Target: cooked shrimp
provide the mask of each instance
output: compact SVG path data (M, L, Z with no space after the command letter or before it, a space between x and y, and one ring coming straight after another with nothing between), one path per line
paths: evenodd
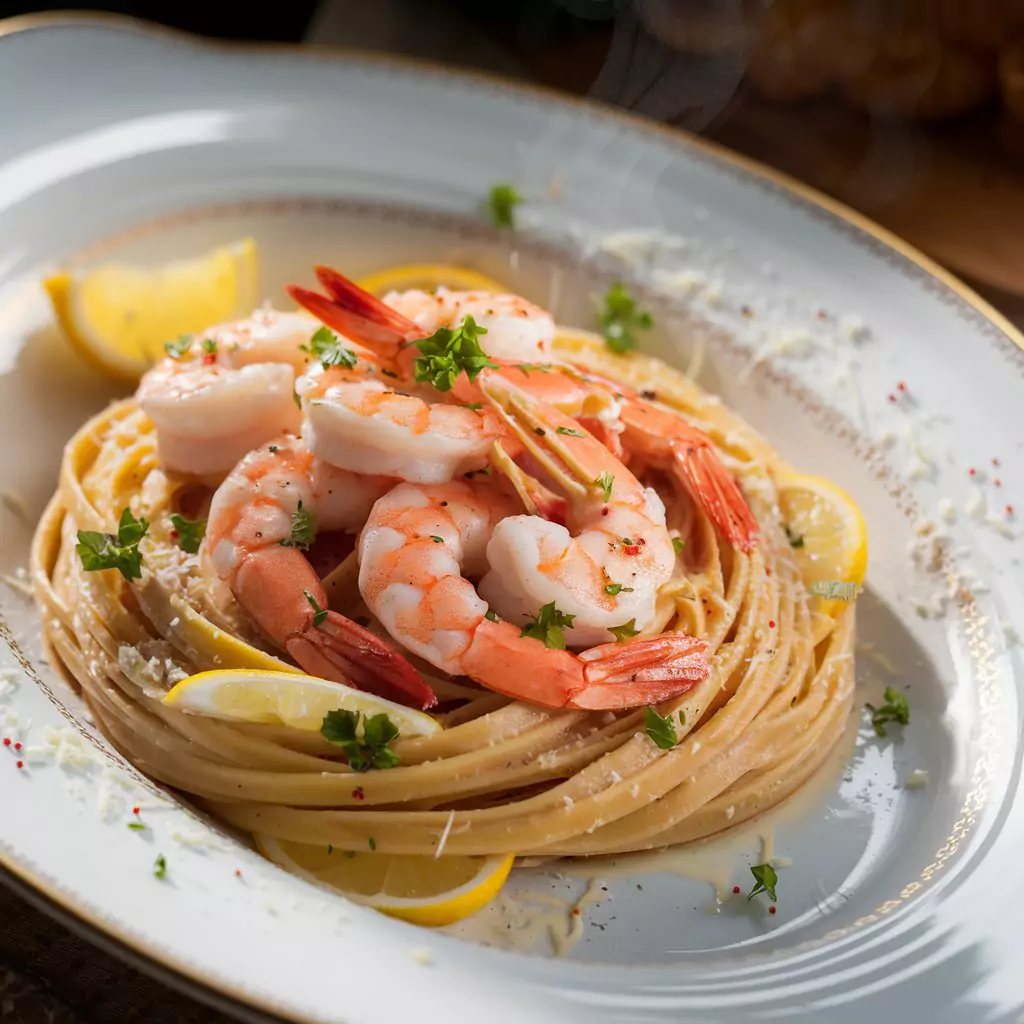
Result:
M300 379L297 386L305 414L303 433L311 450L320 458L354 473L382 474L418 483L444 482L467 472L481 469L497 435L493 422L474 409L448 404L432 404L409 392L395 390L390 381L340 368L316 366Z
M531 362L544 361L549 357L555 333L555 322L547 312L517 295L470 291L454 291L441 287L433 294L419 290L389 292L382 302L331 268L317 266L317 277L328 293L326 297L299 286L289 285L286 290L297 303L326 324L344 335L394 354L402 342L418 340L431 335L440 328L458 326L468 315L488 333L487 353L495 358Z
M673 412L660 408L632 390L569 365L550 364L546 367L500 360L495 346L502 343L487 333L481 343L496 365L483 371L473 383L462 373L450 394L461 402L479 402L482 383L497 374L578 421L617 456L634 452L648 459L655 456L679 479L729 543L744 552L754 549L760 529L739 487L719 459L708 436ZM332 269L320 267L316 271L330 298L290 285L289 294L316 317L370 346L392 353L400 350L399 362L413 360L416 349L407 343L423 338L424 328L369 294Z
M355 531L362 525L374 502L395 483L391 478L354 475L314 457L301 440L284 434L246 455L213 495L202 552L204 563L229 585L239 603L267 637L284 648L307 673L349 684L424 708L434 704L434 694L406 659L364 628L334 611L325 611L329 599L303 552L317 529Z
M563 617L570 606L585 623L567 629L564 642L580 644L609 636L606 627L651 614L656 586L668 578L674 560L661 509L597 441L578 430L575 423L499 381L487 390L525 441L541 429L547 441L527 445L537 463L549 466L568 491L576 535L536 517L511 515L508 500L485 484L456 482L433 487L402 484L377 501L359 538L360 590L365 602L394 639L441 670L468 676L492 690L549 707L618 708L657 702L685 692L708 673L706 642L677 633L627 642L602 644L577 654L531 636L522 627L552 600ZM602 501L607 481L598 484L588 474L605 472L613 464L619 489L614 504ZM630 541L600 526L604 506L616 528L644 526ZM480 573L482 553L487 567L479 592L467 577ZM625 575L636 586L613 587L610 571ZM497 610L513 616L519 624L494 618Z
M306 315L261 309L248 319L214 327L156 365L143 376L136 393L140 406L155 425L159 458L166 468L179 472L218 477L229 471L244 454L283 431L297 431L301 415L294 398L294 375L308 360L301 348L316 328L316 322Z

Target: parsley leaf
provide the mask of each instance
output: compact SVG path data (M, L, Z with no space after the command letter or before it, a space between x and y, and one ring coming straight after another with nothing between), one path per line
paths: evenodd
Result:
M501 228L514 228L514 208L524 200L513 185L506 184L497 184L491 187L485 206L494 226Z
M371 851L375 851L377 847L375 838L371 836L368 839L368 845Z
M201 347L205 355L216 355L218 350L217 344L215 340L208 338L203 340Z
M678 738L674 726L669 717L662 716L655 708L649 706L644 709L645 723L647 734L659 749L671 749L677 744Z
M436 543L443 543L443 538L439 536L435 535L430 535L431 540Z
M795 549L802 548L804 545L804 536L794 533L788 524L784 524L784 529L788 540L791 546Z
M154 874L157 879L162 879L166 876L167 870L167 865L165 857L161 854L157 856L154 865Z
M138 544L149 529L148 520L144 517L135 520L129 508L125 507L122 511L116 535L92 531L78 531L76 549L85 571L116 569L129 581L141 577L142 556L138 549Z
M313 620L313 625L316 627L320 626L326 619L328 615L328 610L320 606L315 598L309 590L303 590L304 595L314 611Z
M350 369L356 366L357 358L353 350L344 347L338 335L325 326L321 326L311 337L309 343L299 346L300 350L309 353L319 360L325 369L334 366L340 366Z
M178 547L185 552L193 554L197 553L204 537L207 525L207 519L189 520L174 512L170 517L171 524L177 535L175 539Z
M188 354L192 346L192 336L188 334L183 334L173 341L168 341L164 343L164 349L168 356L176 360L181 360L184 356Z
M414 343L423 355L416 358L414 366L416 382L426 382L443 392L450 391L461 371L465 371L469 381L473 382L484 367L497 368L488 358L479 345L479 337L488 331L477 324L472 316L466 316L458 328L441 327L430 337Z
M342 749L352 769L359 772L396 767L400 762L400 758L388 745L400 735L399 727L392 722L386 712L366 717L363 723L362 737L357 734L362 712L338 709L329 712L323 719L320 731L324 738Z
M541 607L535 619L527 623L521 630L521 637L531 637L542 641L547 648L565 650L565 642L563 627L572 627L575 615L561 612L556 607L554 601Z
M615 638L616 642L623 642L628 639L639 634L640 630L635 629L635 617L628 622L618 626L609 627L608 630Z
M301 398L293 384L293 400L297 408L301 410L302 406Z
M638 343L634 331L639 330L649 330L653 325L653 320L649 312L638 310L635 301L621 283L615 283L604 297L604 307L599 316L603 336L609 349L616 354L621 354L636 348Z
M484 617L490 621L494 622L498 621L498 616L492 609L488 609L485 613Z
M576 437L583 437L584 435L578 431L560 426L557 428L556 433L562 435L566 435Z
M901 725L907 725L909 721L909 706L906 697L889 685L884 692L886 703L877 708L870 704L865 705L872 714L871 722L878 736L884 738L887 734L884 723L895 722Z
M135 821L131 821L127 823L127 829L134 831L146 831L148 826L141 822Z
M625 592L633 592L634 588L625 586L618 583L612 583L604 586L604 592L611 596L616 596L620 593Z
M296 511L292 513L291 522L291 536L280 542L281 546L290 547L296 547L306 551L316 538L316 518L315 513L303 508L303 502L299 500Z
M777 901L776 888L778 877L776 871L769 863L754 865L750 869L756 883L747 897L748 901L762 892L767 892L772 901Z
M604 471L593 481L594 485L601 489L603 492L605 502L609 501L614 481L614 477L608 472Z
M673 548L676 555L681 554L685 546L685 541L677 537L672 539Z

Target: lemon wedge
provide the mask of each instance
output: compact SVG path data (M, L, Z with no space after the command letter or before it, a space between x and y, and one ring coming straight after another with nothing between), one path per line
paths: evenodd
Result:
M296 673L248 669L217 669L196 674L178 682L161 700L165 706L209 717L243 722L282 725L305 731L318 732L327 712L339 709L362 712L365 716L385 713L399 729L401 737L429 736L441 730L439 723L428 715L404 706L336 682Z
M257 304L258 266L257 246L253 239L247 238L194 257L147 267L113 263L96 266L79 272L58 272L43 281L60 327L80 354L103 373L124 381L136 381L145 370L164 355L164 343L181 335L198 332L213 325L250 314Z
M812 609L835 615L854 596L865 576L868 557L868 542L866 525L858 506L844 490L826 479L804 475L788 475L778 481L779 507L802 577L812 594Z
M336 888L354 902L373 908L387 915L426 927L442 927L466 918L477 912L499 893L513 865L514 855L435 857L431 855L392 855L367 851L351 852L323 846L298 843L257 835L253 837L260 852L271 861L295 875Z
M416 289L432 291L441 286L460 291L482 291L500 294L507 292L507 287L496 281L471 269L442 264L409 264L388 268L362 278L355 282L362 288L379 297L392 290L401 291Z

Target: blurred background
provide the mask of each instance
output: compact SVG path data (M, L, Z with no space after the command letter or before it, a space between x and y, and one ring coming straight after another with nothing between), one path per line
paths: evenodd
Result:
M216 38L320 46L341 46L394 53L486 70L594 99L700 134L778 168L870 215L957 273L1019 323L1024 319L1024 0L319 0L266 4L188 3L52 4L0 2L0 17L101 8ZM95 949L0 885L0 966L0 1020L28 1024L83 1024L132 1020L208 1024L227 1020Z
M131 3L97 5L0 3L2 15L103 7L212 37L366 48L480 68L587 96L702 134L794 175L878 220L957 272L1011 315L1024 315L1024 148L1024 0L320 0L289 0L287 4L233 6L229 4Z

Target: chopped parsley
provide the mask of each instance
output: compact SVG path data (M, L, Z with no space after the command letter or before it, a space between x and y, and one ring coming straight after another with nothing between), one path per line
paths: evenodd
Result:
M306 551L316 538L316 520L315 513L303 507L303 502L299 500L297 507L291 518L291 532L290 537L280 541L281 546L296 547Z
M660 749L671 749L677 744L678 738L673 724L670 718L662 715L653 707L647 706L644 710L645 725L648 736Z
M135 821L131 821L127 823L127 829L134 831L143 831L147 830L148 826L141 822Z
M161 854L157 856L154 865L154 875L157 879L161 879L165 878L167 871L167 863L165 857Z
M201 344L202 350L205 355L217 355L218 347L216 341L210 338L205 338Z
M795 549L802 548L804 545L804 536L795 533L788 524L784 524L784 529L788 540L791 546Z
M439 544L443 542L443 538L437 535L430 535L430 539L434 542Z
M490 621L494 622L498 621L498 617L496 613L489 608L484 617Z
M341 366L348 369L355 367L357 360L355 352L343 345L339 336L325 326L321 326L311 337L309 343L299 346L300 350L308 353L321 362L324 369L335 366Z
M605 502L609 501L610 499L614 478L609 472L605 471L593 481L594 485L602 490Z
M617 354L623 354L636 348L638 344L635 331L640 330L648 330L653 327L653 320L649 312L638 310L636 303L621 283L615 283L604 297L604 307L598 317L608 349Z
M676 555L681 554L685 546L685 541L677 537L672 539L673 548Z
M301 399L293 384L293 400L297 408L301 410L302 406Z
M357 734L362 712L337 709L327 713L323 719L320 731L324 738L342 749L351 768L358 772L396 767L400 761L399 757L388 745L399 736L399 727L392 722L386 712L364 717L361 737Z
M482 403L465 403L464 406L466 408L474 411L478 411L483 408Z
M429 337L414 343L423 355L416 358L414 366L416 383L431 383L438 390L444 392L451 390L459 374L464 370L470 382L474 381L483 368L497 368L488 358L479 345L479 337L488 331L477 324L472 316L467 316L457 328L441 327Z
M501 228L515 228L514 215L515 207L522 202L523 198L511 184L495 184L490 190L485 206L493 226Z
M625 586L618 583L611 583L604 586L604 592L611 596L616 596L621 593L626 592L633 592L634 588Z
M566 646L563 629L572 627L575 615L561 612L556 607L554 601L541 607L535 619L527 623L521 630L521 637L531 637L542 641L547 648L564 650Z
M318 628L326 619L328 615L328 610L320 606L315 598L309 590L303 590L304 595L314 611L313 620L313 625Z
M188 354L192 346L192 336L188 334L182 334L177 339L170 341L164 342L164 349L168 356L176 360L181 360L184 356Z
M583 437L583 434L575 430L559 426L556 431L557 434L578 437Z
M177 546L182 550L191 554L197 553L204 537L207 525L207 519L189 520L174 512L170 517L171 524L177 535L175 539Z
M609 627L608 630L615 638L616 642L622 642L639 634L640 630L635 628L635 617L628 622L618 626Z
M490 475L492 471L491 465L486 465L479 469L468 471L462 475L466 478L471 478L476 475Z
M872 715L871 722L877 735L884 738L887 734L884 724L894 722L906 726L909 722L909 706L906 697L889 685L884 691L884 695L886 703L877 708L869 703L865 705Z
M750 870L756 883L747 897L748 901L763 892L767 892L772 901L777 901L776 888L778 878L776 870L769 863L751 866Z
M149 523L145 517L134 518L129 508L125 507L121 514L116 535L92 531L78 531L76 549L85 571L116 569L129 581L141 577L142 554L138 549L139 543L148 531Z
M368 844L371 851L376 851L377 846L375 838L371 836L368 839Z

